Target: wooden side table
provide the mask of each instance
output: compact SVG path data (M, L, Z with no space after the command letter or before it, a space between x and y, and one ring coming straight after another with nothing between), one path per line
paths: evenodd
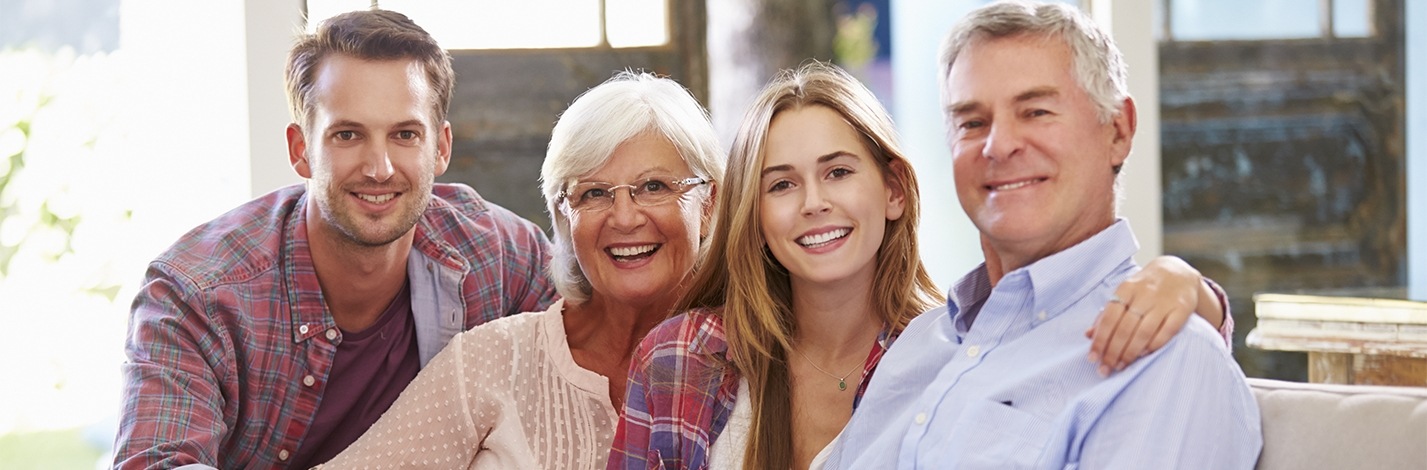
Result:
M1308 352L1309 381L1316 383L1392 385L1427 387L1427 302L1373 298L1263 293L1254 296L1258 326L1248 334L1247 343L1259 349Z

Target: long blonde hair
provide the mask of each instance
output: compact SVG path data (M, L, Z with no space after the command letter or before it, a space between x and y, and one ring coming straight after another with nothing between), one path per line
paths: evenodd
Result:
M823 106L836 112L859 133L886 181L904 193L905 207L902 217L887 221L885 235L877 254L872 298L877 314L894 331L900 331L914 316L943 300L920 260L915 231L919 220L919 199L915 175L898 145L891 120L882 106L866 87L837 66L813 61L795 70L784 70L768 84L745 115L730 155L725 187L718 195L718 220L723 221L715 229L692 286L676 306L676 312L701 307L721 307L731 364L749 382L754 418L744 468L789 468L792 458L790 385L786 359L796 328L791 309L792 295L788 273L765 247L760 221L760 180L770 122L779 112L809 106Z

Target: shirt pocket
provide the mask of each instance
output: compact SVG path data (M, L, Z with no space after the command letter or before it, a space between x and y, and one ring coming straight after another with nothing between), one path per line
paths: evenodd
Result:
M966 406L941 448L950 451L946 456L951 461L960 463L955 468L964 469L1029 469L1038 467L1052 431L1050 422L1003 403L989 400L975 400Z

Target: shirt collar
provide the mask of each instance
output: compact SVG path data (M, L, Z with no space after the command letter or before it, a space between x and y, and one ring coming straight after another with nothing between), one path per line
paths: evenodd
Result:
M1041 259L1029 265L1007 273L997 287L1004 290L1008 279L1023 277L1029 280L1033 311L1047 313L1047 319L1063 311L1086 294L1132 258L1139 246L1127 221L1118 217L1111 226L1076 245ZM984 262L956 283L948 296L948 307L958 334L965 334L978 313L979 307L993 292Z
M689 342L688 352L698 355L725 356L728 348L725 337L722 316L722 308L717 309L710 309L701 311L703 318L699 323L694 336Z
M990 296L992 289L984 261L956 283L947 296L949 316L952 320L958 335L965 334L979 310L979 305Z
M301 342L337 326L328 311L312 259L305 207L311 202L309 193L304 191L285 220L283 268L285 273L287 294L291 308L292 329L295 342ZM415 233L412 249L448 267L463 272L470 270L467 260L451 243L439 236L438 223L432 219L437 214L453 211L450 203L433 194L427 208L415 225Z
M1033 310L1055 315L1081 299L1132 257L1138 250L1139 246L1127 221L1118 218L1111 226L1076 245L1046 257L1024 268L1030 278L1033 291Z
M284 241L283 269L286 279L286 287L290 308L294 342L302 342L330 328L335 327L335 322L327 312L325 302L315 270L311 254L305 214L306 207L309 202L308 193L304 192L300 197L285 221Z

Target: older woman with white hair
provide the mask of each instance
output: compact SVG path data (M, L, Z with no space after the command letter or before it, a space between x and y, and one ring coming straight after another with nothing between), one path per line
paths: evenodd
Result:
M542 169L542 189L553 224L555 250L549 272L563 298L544 312L528 313L496 320L461 334L426 367L380 420L348 449L324 467L533 468L603 468L623 403L630 356L650 328L667 318L698 258L701 239L710 230L715 183L723 175L725 158L705 112L682 85L644 73L623 72L585 93L573 102L556 124Z

